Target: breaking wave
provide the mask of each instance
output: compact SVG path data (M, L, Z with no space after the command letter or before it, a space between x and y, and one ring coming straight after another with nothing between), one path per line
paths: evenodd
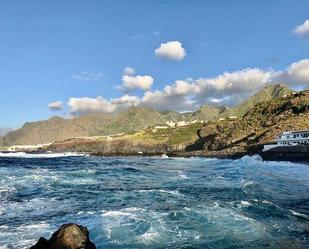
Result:
M87 154L74 152L56 153L35 153L17 152L0 152L0 157L15 158L49 158L68 157L80 157L87 156Z

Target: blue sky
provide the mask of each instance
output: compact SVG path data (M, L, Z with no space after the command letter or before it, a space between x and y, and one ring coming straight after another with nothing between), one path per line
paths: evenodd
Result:
M286 81L291 87L300 89L308 87L309 77L309 42L305 21L309 19L309 1L194 1L119 1L42 1L11 1L1 1L0 12L0 127L20 127L24 122L49 118L54 115L70 116L93 112L109 113L121 110L131 104L142 105L158 109L174 109L180 111L192 110L201 104L236 104L268 82ZM182 59L176 59L167 54L155 54L155 50L172 41L177 41L185 53ZM135 74L127 75L127 81L123 77L124 67L135 68ZM150 87L141 87L146 76L151 77ZM48 104L61 100L62 105L55 104L56 108L48 108ZM295 31L295 27L303 25L302 33ZM139 75L141 81L136 80Z

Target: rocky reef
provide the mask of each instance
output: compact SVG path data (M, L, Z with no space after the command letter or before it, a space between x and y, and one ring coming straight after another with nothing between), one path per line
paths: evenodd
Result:
M29 249L96 249L95 244L90 241L89 237L89 233L86 227L81 226L76 224L71 223L69 224L65 224L60 227L56 232L52 234L51 238L48 240L45 238L41 237L37 243Z

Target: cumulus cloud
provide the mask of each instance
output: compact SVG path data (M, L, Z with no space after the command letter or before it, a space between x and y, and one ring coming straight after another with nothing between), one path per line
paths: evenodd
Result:
M149 90L151 87L154 81L154 80L151 76L147 75L142 76L140 75L135 75L135 69L131 67L125 67L122 78L122 85L118 88L125 91L131 91L136 89Z
M130 106L143 106L161 110L189 111L197 109L201 105L205 104L220 105L233 105L238 104L261 89L263 87L270 84L280 83L284 83L291 87L298 88L309 88L309 59L304 59L291 64L281 71L267 70L256 68L248 68L231 72L226 72L215 77L194 79L176 80L173 84L167 85L161 90L147 90L142 97L125 95L119 98L107 100L102 97L92 98L71 98L68 103L72 113L77 115L92 112L110 113L125 109Z
M124 96L110 100L110 101L100 96L99 96L95 98L84 97L78 98L70 98L68 102L68 106L70 107L70 111L72 115L80 115L92 113L111 113L123 110L131 106L135 106L139 104L140 103L138 97L134 96L132 96L124 95Z
M139 89L146 90L150 89L154 81L154 79L150 76L146 75L142 76L138 75L137 76L123 75L122 80L122 88L129 91L130 90Z
M264 70L257 68L249 68L232 72L227 72L212 78L206 78L179 80L174 83L175 84L165 86L163 90L150 91L146 92L142 99L141 104L163 110L168 109L181 111L194 109L203 104L232 105L238 104L261 89L263 87L269 84L284 83L291 87L304 88L309 88L309 60L301 60L290 65L283 71Z
M286 70L282 72L279 72L275 75L274 80L285 82L287 84L291 86L296 86L300 87L307 88L309 87L309 59L306 59L295 62L288 66Z
M102 78L102 74L101 72L97 72L89 71L91 72L83 71L82 72L75 74L72 75L73 78L77 80L86 81L97 81L101 79Z
M158 57L160 57L173 60L180 61L185 57L186 53L185 49L182 47L182 43L178 41L172 41L165 43L161 43L160 47L155 50L155 55Z
M54 101L56 102L52 102L48 104L48 108L53 111L58 111L63 109L63 102L61 101Z
M123 75L135 75L135 69L131 67L128 67L128 66L124 68Z
M292 31L296 34L300 36L307 37L309 37L309 20L305 20L304 23L296 27L296 28Z

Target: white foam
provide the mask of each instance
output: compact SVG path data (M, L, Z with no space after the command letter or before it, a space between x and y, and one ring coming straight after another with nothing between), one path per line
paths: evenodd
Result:
M56 153L40 153L36 154L21 152L14 152L6 153L0 152L0 157L19 158L49 158L68 157L82 157L88 155L86 154L74 152Z
M273 203L271 201L263 200L262 203L265 204L273 205Z
M108 211L102 214L103 217L111 217L115 218L121 216L134 216L133 214L129 212L117 211Z
M262 157L260 155L256 155L248 156L250 155L246 155L244 156L239 160L241 160L246 162L249 161L263 161Z
M50 225L49 224L45 222L41 222L41 223L34 224L24 225L17 228L17 230L27 230L38 229L38 230L42 229L46 229L50 227Z
M308 216L304 214L291 210L289 210L294 216L303 217L304 218L308 218Z
M7 192L12 192L16 191L16 188L12 187L11 188L9 187L4 186L0 186L0 193Z
M177 171L179 178L183 179L187 179L190 178L181 171Z
M160 238L160 236L159 232L155 231L148 231L145 233L138 237L144 244L148 245L154 242Z
M243 207L247 207L251 206L250 202L241 200L240 204L242 208Z

